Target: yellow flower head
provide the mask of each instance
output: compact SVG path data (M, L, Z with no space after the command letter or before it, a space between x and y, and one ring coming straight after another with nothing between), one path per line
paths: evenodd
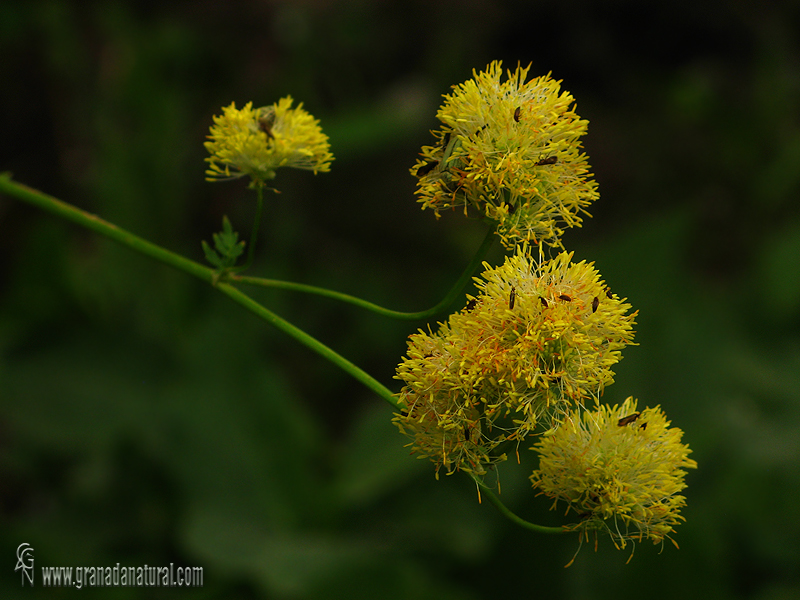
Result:
M505 460L504 450L520 443L543 420L547 428L570 406L598 396L613 379L612 367L621 357L621 349L632 342L635 314L627 314L631 306L610 293L591 264L570 262L573 254L565 252L538 266L524 248L506 260L502 266L488 269L477 282L479 293L462 312L452 314L435 335L421 331L410 336L408 352L398 368L396 377L405 383L399 395L405 410L394 418L403 433L413 437L415 450L449 472L460 469L482 475L486 465Z
M323 134L318 121L302 108L302 103L296 108L291 108L293 98L287 97L270 106L254 109L251 101L240 110L235 107L235 103L223 108L223 116L214 116L214 124L210 130L209 141L204 143L211 156L205 159L210 164L206 174L209 181L246 176L252 177L252 185L258 186L275 177L275 170L280 167L290 167L311 170L315 173L329 171L333 156L329 150L328 137Z
M495 61L446 96L437 116L443 125L435 134L437 145L423 147L420 159L410 172L419 178L417 195L424 208L432 208L438 218L441 210L463 206L466 214L471 209L497 223L497 231L507 248L521 240L561 247L560 237L566 227L580 226L585 208L598 197L597 186L590 173L586 155L582 153L579 138L586 133L588 122L579 118L572 108L573 98L567 91L560 91L560 82L545 76L525 81L530 66L508 73L508 79L502 82L501 62Z
M583 518L576 531L607 530L616 546L624 548L627 540L649 538L655 543L662 542L682 519L678 510L685 505L685 498L677 493L685 488L685 469L697 467L696 461L686 458L692 450L680 442L683 432L678 428L672 428L659 407L647 408L637 413L637 401L629 397L621 406L602 405L591 411L571 411L552 435L542 436L533 448L540 454L539 468L530 476L534 486L556 502L563 501Z

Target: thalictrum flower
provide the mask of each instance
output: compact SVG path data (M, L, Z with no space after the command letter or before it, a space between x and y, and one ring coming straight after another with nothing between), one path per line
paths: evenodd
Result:
M460 207L468 214L483 216L497 224L497 233L507 248L522 240L562 247L560 237L566 227L580 226L585 208L599 196L579 140L586 132L588 122L574 112L573 97L548 75L525 81L529 68L518 68L503 82L501 63L496 61L448 94L437 115L443 126L435 133L436 145L423 147L421 158L410 172L419 178L417 195L424 208L432 208L438 218L442 210Z
M535 488L554 500L553 507L560 501L567 502L567 512L574 509L582 520L574 529L583 532L605 530L618 547L624 548L627 540L651 539L655 543L662 542L683 518L678 511L686 502L679 492L685 488L685 469L698 467L696 462L688 458L690 448L680 442L683 432L678 428L669 428L670 423L658 406L637 411L637 401L629 397L621 406L602 405L593 410L575 410L568 413L555 431L540 438L533 448L540 456L539 468L530 476Z
M543 421L544 428L551 427L570 406L598 398L604 387L613 381L612 367L621 357L621 349L632 342L635 313L629 314L631 306L610 293L591 264L571 262L572 254L565 252L539 266L525 249L520 249L500 267L489 267L476 282L479 292L462 311L451 315L436 333L419 332L410 336L408 353L399 366L396 377L405 383L399 395L405 410L394 418L401 431L414 438L413 447L421 457L430 457L439 470L443 465L448 473L460 469L482 475L487 465L504 460L506 449L517 445Z
M223 114L215 117L205 146L211 155L205 160L210 164L206 174L209 181L246 176L252 177L251 186L259 186L276 176L275 170L281 167L290 167L310 170L315 173L329 171L333 156L329 150L328 137L323 134L318 121L302 108L302 103L295 108L291 108L293 98L287 97L270 106L254 109L251 101L241 109L236 109L235 103L223 108Z

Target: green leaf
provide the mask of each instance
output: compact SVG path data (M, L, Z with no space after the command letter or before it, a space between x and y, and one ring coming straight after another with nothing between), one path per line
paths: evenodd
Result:
M223 216L223 228L221 232L213 234L213 239L216 250L212 250L208 244L203 240L202 245L206 258L211 265L219 269L224 269L233 267L239 257L244 252L245 242L238 240L239 234L233 230L232 226L227 216Z
M206 259L211 265L217 268L223 268L223 261L221 257L203 240L201 243Z

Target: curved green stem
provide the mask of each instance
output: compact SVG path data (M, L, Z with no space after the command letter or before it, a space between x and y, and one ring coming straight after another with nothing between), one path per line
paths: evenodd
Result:
M469 281L473 273L485 256L494 240L495 227L491 227L472 259L445 297L433 307L424 311L412 312L403 312L385 308L371 302L343 293L311 285L263 278L233 275L229 276L231 281L267 287L271 287L314 294L346 302L388 317L407 320L415 320L424 319L442 312L454 302Z
M319 341L261 305L228 283L218 281L218 273L212 269L154 244L120 228L92 214L24 185L11 181L9 174L0 174L0 191L8 194L103 235L156 260L181 270L209 283L221 292L265 321L278 328L337 365L390 403L394 409L398 407L396 398L389 389L367 373Z
M568 533L571 531L568 526L555 527L543 526L528 522L517 515L507 508L492 490L478 478L474 475L470 475L482 491L503 515L521 527L535 531L539 533L552 534Z

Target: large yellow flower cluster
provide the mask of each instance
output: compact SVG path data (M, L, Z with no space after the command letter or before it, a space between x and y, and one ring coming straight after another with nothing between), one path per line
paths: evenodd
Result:
M448 472L460 469L482 475L487 465L503 460L506 447L523 441L545 417L545 428L553 427L567 408L597 397L613 379L612 367L621 357L621 349L632 342L635 313L629 314L630 305L611 293L591 264L571 262L572 254L564 252L539 266L524 248L497 267L488 269L477 282L479 292L462 312L452 314L434 335L422 331L411 336L407 356L398 368L397 378L405 383L399 398L406 410L394 419L403 431L414 438L413 446L420 455L429 457Z
M697 468L696 462L688 458L689 448L680 442L683 431L672 427L658 406L637 412L637 401L629 397L621 406L602 405L595 410L581 412L576 410L565 416L560 427L550 435L541 437L535 447L540 456L539 468L530 476L534 486L556 502L563 501L580 516L581 520L576 529L582 531L605 530L620 547L624 547L627 540L649 538L655 543L661 543L682 519L678 510L685 505L685 498L678 493L686 487L684 480L687 468Z
M585 208L599 196L579 140L585 133L588 122L579 118L574 109L572 95L560 89L560 83L547 76L526 80L529 68L518 68L503 81L501 63L496 61L448 94L437 115L443 126L433 134L438 139L435 145L423 147L420 160L411 170L418 180L417 196L424 208L432 208L438 217L442 210L460 207L468 214L483 216L496 223L498 234L507 248L522 240L561 247L561 235L566 227L580 226Z

